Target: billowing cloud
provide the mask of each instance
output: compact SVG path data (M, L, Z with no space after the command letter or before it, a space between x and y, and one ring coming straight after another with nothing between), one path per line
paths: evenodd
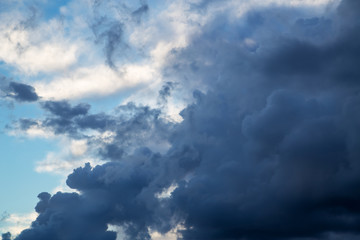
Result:
M48 114L42 119L21 119L19 125L24 131L36 125L48 129L59 135L65 135L78 141L86 141L86 148L91 148L93 156L105 161L102 165L92 166L89 163L77 168L67 177L67 185L76 192L72 193L59 192L52 196L48 193L39 194L39 202L35 209L39 215L29 228L15 238L16 240L32 240L32 239L116 239L115 226L118 226L124 239L154 239L160 234L170 234L178 239L324 239L325 240L360 238L359 20L356 18L360 6L356 0L343 0L337 8L320 13L304 7L294 8L299 1L290 1L292 7L277 5L254 8L234 18L235 9L219 8L219 1L191 1L189 11L204 11L207 20L201 26L201 30L177 45L173 42L164 50L165 54L153 54L161 59L161 78L166 79L157 98L165 107L173 91L191 91L194 99L181 112L182 122L169 122L161 110L133 103L118 106L113 112L92 113L88 104L73 105L66 101L47 101L41 105ZM80 148L85 142L79 142L74 153L83 153ZM226 5L236 5L238 1L226 1ZM115 56L111 54L107 56L110 60Z
M2 234L2 240L11 240L11 235L9 231L8 233L6 233Z

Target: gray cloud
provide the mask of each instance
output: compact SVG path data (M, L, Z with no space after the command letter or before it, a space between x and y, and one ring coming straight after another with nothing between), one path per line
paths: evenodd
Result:
M69 102L63 101L46 101L41 103L42 108L49 113L44 119L32 119L22 118L15 122L12 126L8 126L9 129L19 128L21 130L25 130L35 127L46 128L58 134L65 134L72 138L86 138L91 145L94 145L94 149L98 149L99 156L104 159L119 160L124 156L131 153L137 148L144 145L155 145L164 144L170 133L170 129L173 127L173 123L169 123L160 117L161 111L158 109L152 109L147 106L138 106L133 103L119 106L114 110L113 114L99 113L90 113L90 105L86 104L79 104L72 106ZM100 133L109 132L113 134L112 140L104 143L96 137L88 134L88 130L94 130Z
M62 118L70 119L76 116L82 115L86 115L90 109L90 105L86 104L79 104L73 107L71 107L69 103L65 101L47 101L42 104L42 107L46 110L50 112L55 116Z
M36 93L34 87L31 86L26 84L10 81L8 84L1 86L1 89L4 94L5 97L8 97L20 102L33 102L39 100L39 96ZM5 79L1 79L5 81L7 80Z
M11 235L8 231L7 233L2 234L2 240L11 240Z

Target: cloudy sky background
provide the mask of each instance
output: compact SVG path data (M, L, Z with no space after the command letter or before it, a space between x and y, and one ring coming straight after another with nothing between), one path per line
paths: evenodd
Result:
M360 41L358 16L360 5L356 0L219 0L139 1L86 0L70 1L25 0L9 1L0 3L0 141L2 153L0 164L1 189L3 193L0 199L0 231L3 239L31 240L48 239L200 239L358 239L360 235L360 197L359 72Z

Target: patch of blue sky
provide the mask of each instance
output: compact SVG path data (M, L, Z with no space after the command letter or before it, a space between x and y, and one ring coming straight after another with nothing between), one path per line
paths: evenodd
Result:
M60 184L61 178L60 176L39 173L35 171L35 162L42 160L45 158L48 151L57 149L56 143L42 139L25 139L0 133L0 144L2 151L0 162L0 182L4 183L1 188L2 196L0 199L0 213L5 211L9 213L24 213L32 211L38 200L36 197L40 192L47 191L51 191Z
M47 20L51 19L60 15L60 9L62 6L66 6L72 0L59 0L55 1L51 0L31 0L27 1L23 2L25 8L31 9L35 9L39 11L40 15L39 15L43 20Z
M25 15L28 11L32 9L36 9L41 11L41 16L45 19L50 19L60 14L59 13L60 7L62 7L72 1L70 0L59 0L55 1L51 0L28 0L18 1L6 0L2 0L0 6L0 12L5 12L10 10L17 9L21 11L24 11Z
M9 213L26 213L32 211L38 200L36 197L38 193L45 191L50 191L59 185L62 177L46 174L42 174L35 171L35 163L45 158L47 153L58 149L58 145L54 142L48 139L30 138L22 136L11 136L6 129L6 125L11 125L12 122L21 118L39 118L44 113L37 103L13 103L6 101L2 101L0 107L0 144L2 151L0 159L0 182L4 183L1 189L3 193L0 199L0 213L5 211Z
M161 0L149 0L147 1L149 6L150 6L152 11L161 11L165 9L166 9L167 5L167 1Z
M1 111L0 112L0 130L3 131L6 126L6 125L10 125L12 122L17 120L21 118L32 118L36 119L41 118L42 115L43 117L43 111L39 106L38 104L34 103L15 103L4 101L3 100L0 104Z
M13 79L13 74L17 74L17 69L16 67L1 60L0 61L0 77L1 75L7 78L8 79Z
M121 104L125 99L131 95L131 93L127 91L123 93L114 94L109 96L98 97L96 98L88 98L82 99L77 102L82 103L87 103L91 105L91 113L95 113L106 112L104 113L110 112L115 108Z
M5 12L6 12L10 9L11 9L14 4L12 1L8 0L3 0L5 1L1 1L0 8L0 13Z
M122 91L112 94L99 97L97 97L81 98L83 99L76 101L70 103L74 104L83 103L87 103L91 105L91 108L90 113L94 114L103 112L106 113L110 113L114 111L118 106L126 104L128 98L137 91L144 86L138 86L133 88Z

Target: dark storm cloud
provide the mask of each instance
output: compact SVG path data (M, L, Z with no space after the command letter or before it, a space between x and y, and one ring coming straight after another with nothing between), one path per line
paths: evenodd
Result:
M282 38L279 46L263 46L262 54L251 57L226 34L220 36L221 44L210 43L216 51L211 52L207 39L198 39L191 48L180 53L182 65L176 65L175 71L180 70L190 76L200 75L205 83L209 83L211 90L206 96L200 95L198 104L183 112L184 119L183 126L189 125L189 129L182 132L190 134L183 142L199 144L201 151L202 161L192 179L175 190L172 200L174 207L182 209L180 212L186 213L184 239L282 239L303 238L330 239L329 232L358 234L360 213L356 205L360 198L360 193L357 189L360 180L355 176L359 173L358 152L355 146L359 144L359 139L352 137L358 126L346 124L349 119L358 119L357 113L349 111L349 102L357 101L359 87L356 67L358 47L357 33L351 31L353 23L346 22L348 31L344 31L334 39L320 46L311 41L305 41L303 36L299 35L299 40ZM204 56L197 61L198 70L194 74L191 70L192 61L186 64L186 60L199 58L191 56ZM211 66L200 65L202 59L214 59L215 57L224 61L215 61ZM222 72L220 76L213 72ZM316 23L312 19L311 26Z
M2 234L2 240L11 240L11 235L9 232L7 233Z
M324 99L309 98L286 91L279 91L270 95L264 108L244 117L236 117L232 111L218 107L211 109L211 118L208 114L208 107L220 96L208 94L196 111L191 111L192 119L206 118L208 127L201 126L205 119L198 122L199 126L195 127L193 120L188 123L193 132L183 141L195 141L199 146L202 161L192 179L175 190L171 202L175 208L186 214L183 239L276 239L315 236L318 240L328 231L350 231L357 232L359 227L359 212L352 202L358 202L360 192L354 189L348 192L342 189L346 185L350 188L356 183L346 177L351 175L355 177L360 169L351 169L356 159L347 155L356 149L349 150L347 144L347 132L354 129L346 129L338 122L346 118L335 109L326 110L328 102ZM339 216L346 216L352 219L350 224ZM202 140L213 139L213 143L207 143ZM235 121L243 122L240 127ZM200 128L201 132L193 131Z
M62 239L58 236L67 236L67 239L110 239L115 240L116 234L107 230L107 224L122 224L129 239L150 239L147 227L158 224L163 232L170 230L169 223L162 221L168 213L162 210L159 203L154 195L154 190L161 191L162 187L169 183L161 182L152 183L162 172L159 156L152 154L148 149L141 149L134 154L133 158L118 162L109 163L93 168L88 164L84 167L76 169L68 178L67 183L70 187L78 189L82 194L58 193L51 197L46 192L39 195L40 201L36 208L40 215L33 223L31 229L22 232L16 239Z
M174 51L164 72L180 83L178 88L190 86L194 80L206 86L207 92L194 91L194 102L180 112L184 120L177 124L168 124L160 118L160 111L131 104L119 107L114 115L94 115L87 113L68 118L53 112L54 119L67 120L74 131L90 128L100 131L111 130L117 133L110 143L102 143L98 154L112 161L92 168L89 164L75 170L67 179L67 185L81 193L58 193L51 197L45 193L39 195L40 201L36 208L39 215L30 228L18 236L16 240L59 239L64 235L68 239L115 239L115 234L106 229L107 224L121 225L128 239L149 239L149 228L164 233L181 224L180 239L233 239L256 240L262 239L311 240L356 239L360 237L360 136L360 89L358 68L359 56L359 22L356 17L360 6L357 1L348 0L341 3L334 15L308 17L300 11L295 14L293 9L267 9L245 16L242 20L246 27L223 16L204 26L202 35L197 36L186 49ZM147 139L154 140L167 139L170 146L168 151L161 154L143 146ZM159 194L174 184L178 186L170 197L158 198ZM249 49L245 41L248 37L260 45L256 51ZM320 26L327 26L325 30L312 38L308 33ZM278 12L292 20L278 26ZM158 95L168 97L170 88L165 86ZM264 37L263 32L269 29L283 29L268 34ZM54 122L50 127L63 126Z
M33 102L39 100L39 96L35 93L35 88L29 85L21 83L10 81L7 86L2 85L1 89L4 93L6 97L12 98L20 102Z
M24 231L15 239L55 239L70 239L68 240L82 239L99 240L97 239L112 240L116 239L116 234L110 231L106 231L107 227L106 219L102 216L99 215L99 213L103 214L104 208L103 204L108 205L105 201L103 203L94 201L95 202L88 202L83 200L85 198L76 193L57 193L50 198L49 193L43 193L39 195L40 201L36 208L37 212L40 214L32 224L30 229Z

